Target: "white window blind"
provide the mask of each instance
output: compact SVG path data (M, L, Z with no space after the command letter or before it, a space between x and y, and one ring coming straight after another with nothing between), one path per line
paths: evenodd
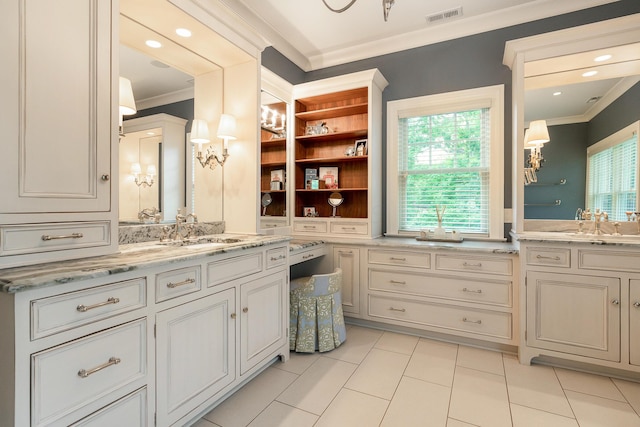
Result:
M611 220L626 220L626 211L636 211L637 201L637 150L638 144L637 133L631 137L606 149L588 154L587 208L596 209L607 212Z
M489 234L490 137L490 118L489 107L470 110L428 115L415 115L398 119L399 224L400 231L412 231L436 227L435 206L447 206L442 222L445 228L467 233Z

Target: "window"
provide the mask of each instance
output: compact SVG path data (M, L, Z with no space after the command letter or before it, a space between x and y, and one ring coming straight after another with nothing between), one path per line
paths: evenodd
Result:
M607 213L610 220L622 221L627 219L626 211L636 212L637 208L638 195L637 176L638 130L640 122L636 122L605 139L587 148L587 207L594 211L598 209Z
M454 229L468 236L503 239L504 164L503 155L503 107L504 89L502 85L388 102L387 173L387 233L392 234L417 234L420 230L437 227L436 206L446 208L443 218L443 227L449 231Z

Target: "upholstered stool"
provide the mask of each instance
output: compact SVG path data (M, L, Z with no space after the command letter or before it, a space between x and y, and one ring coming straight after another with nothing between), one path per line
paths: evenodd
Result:
M304 277L292 280L290 284L290 351L313 353L316 349L322 352L333 350L346 340L346 331L342 309L341 296L342 271L339 267L333 273L325 274L318 274L308 277Z

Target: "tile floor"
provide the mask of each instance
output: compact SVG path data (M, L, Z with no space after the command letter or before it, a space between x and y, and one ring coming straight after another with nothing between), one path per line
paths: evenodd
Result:
M264 427L273 426L360 427L377 426L392 427L427 426L452 427L484 426L547 427L581 426L631 427L640 425L640 383L631 382L551 367L519 365L516 356L394 333L348 325L348 340L336 350L327 353L301 354L292 353L289 362L273 364L251 382L196 423L195 427Z

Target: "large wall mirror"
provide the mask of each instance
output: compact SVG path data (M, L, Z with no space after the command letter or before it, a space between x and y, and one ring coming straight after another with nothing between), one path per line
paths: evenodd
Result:
M513 172L513 221L516 232L528 230L530 220L545 220L545 230L560 231L570 225L558 223L557 230L551 224L556 220L574 220L578 209L595 208L603 204L587 200L587 150L601 141L623 129L627 129L640 118L640 14L506 42L504 61L513 71ZM527 130L535 134L533 123L542 120L546 127L549 142L525 145L529 137ZM618 208L609 219L626 220ZM638 170L637 163L632 172L637 182ZM527 176L528 169L534 169L534 177ZM612 176L621 171L612 169L607 175ZM637 198L630 202L638 210ZM528 160L534 152L533 166ZM535 161L543 158L539 168Z
M178 209L185 207L196 212L200 220L223 221L224 171L222 167L201 167L194 159L193 145L187 140L193 117L203 119L212 130L211 146L223 143L216 140L214 130L223 111L224 93L224 67L249 60L247 54L204 25L165 2L158 3L151 0L123 0L120 4L120 76L130 79L139 115L124 121L125 136L121 139L120 154L120 221L136 221L141 210L160 209L161 221L168 222L174 220ZM139 183L148 176L148 167L153 164L156 170L155 183L149 186L135 184L137 163L140 167ZM192 35L176 34L175 29L181 27L191 29ZM163 121L170 124L171 141L167 140L167 129L157 124ZM177 135L173 125L182 121L182 129ZM165 135L147 135L158 130L164 131ZM149 150L157 154L155 159L149 159ZM154 47L148 40L156 41L162 47Z

